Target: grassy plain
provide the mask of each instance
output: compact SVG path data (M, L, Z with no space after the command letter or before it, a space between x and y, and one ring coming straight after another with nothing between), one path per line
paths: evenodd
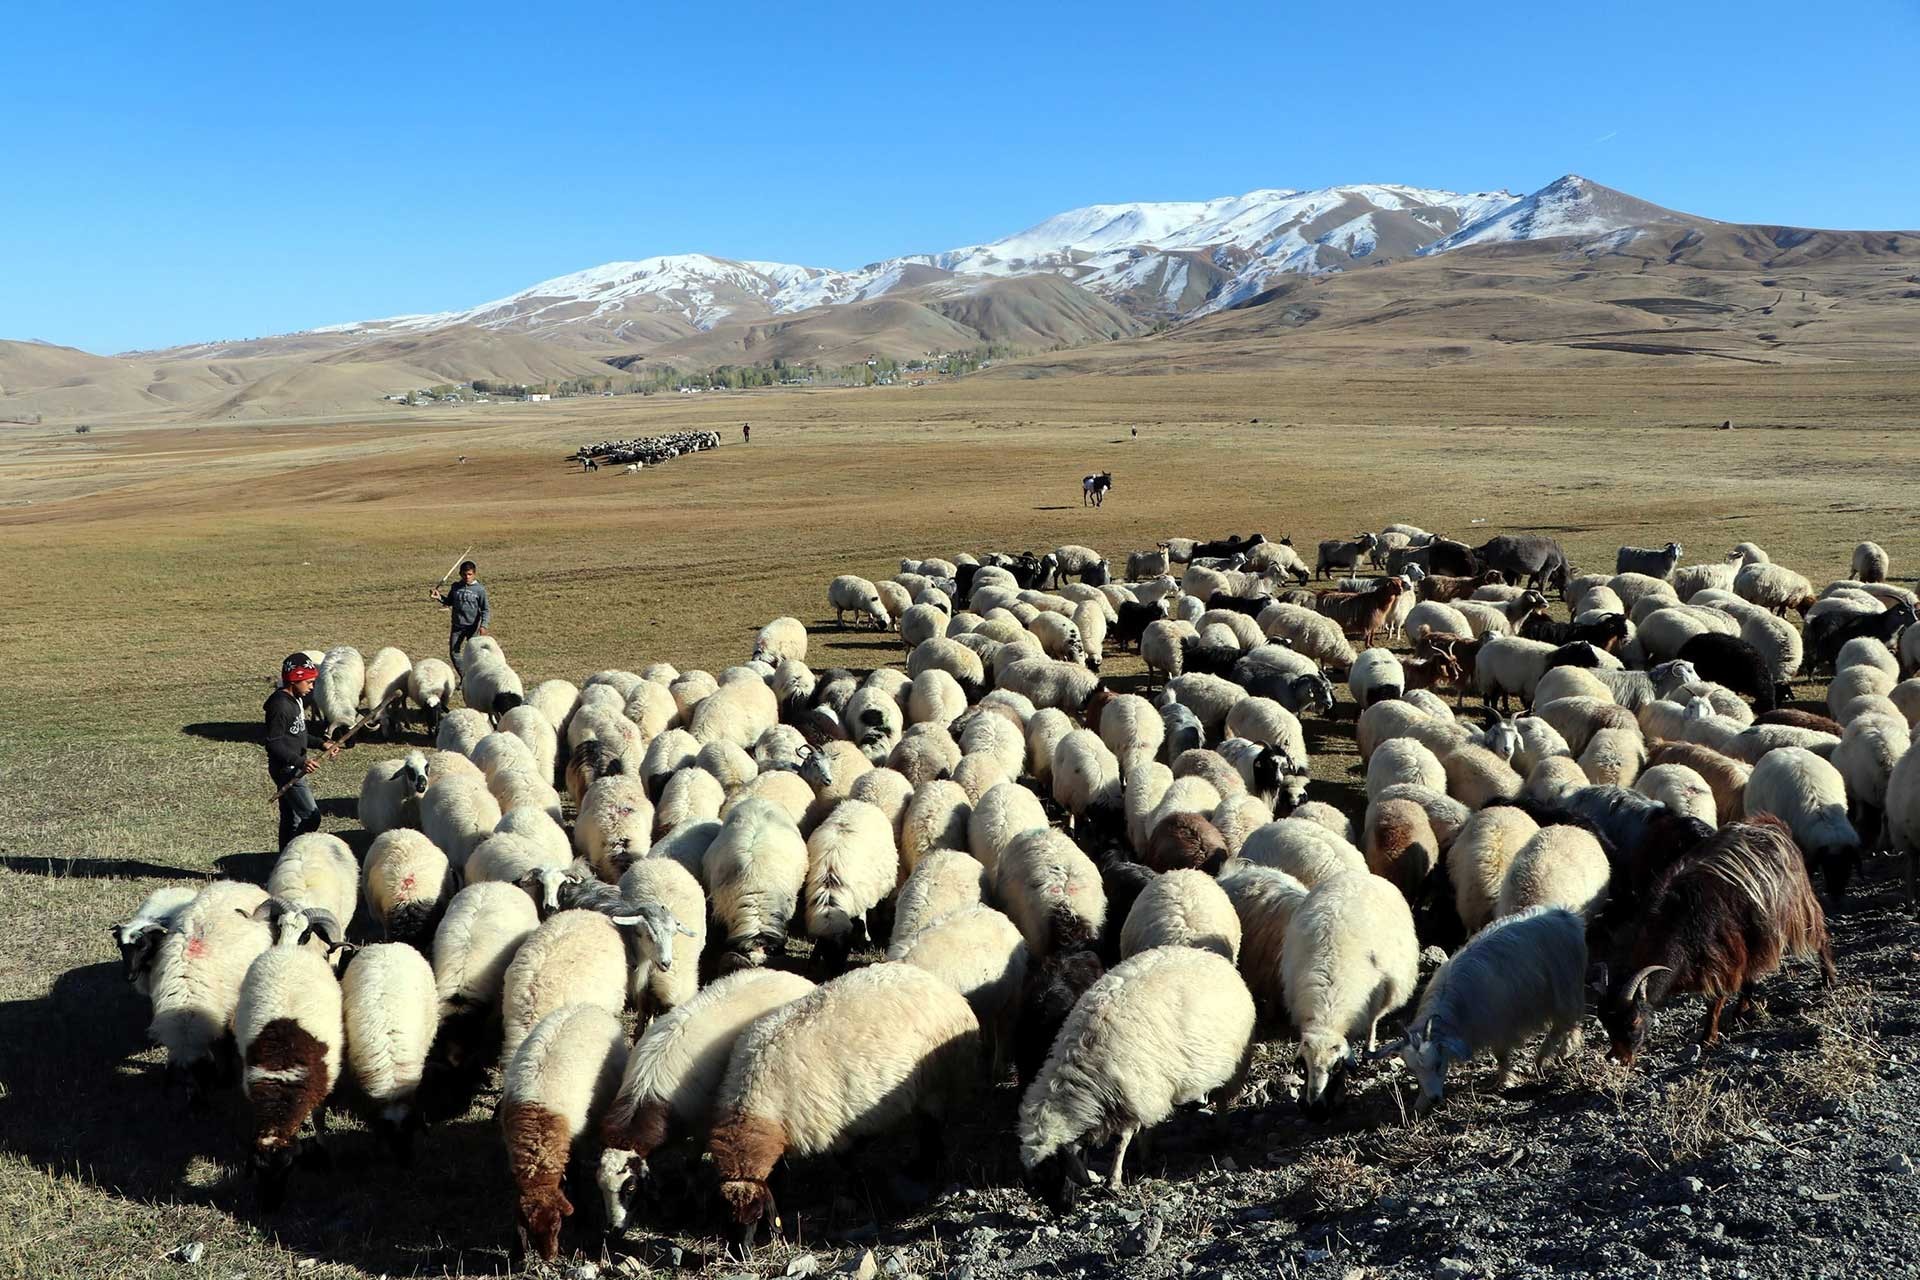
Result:
M288 650L341 643L439 653L446 620L423 593L469 543L495 601L495 633L528 681L662 659L715 669L746 656L755 627L779 613L820 621L826 580L838 571L885 576L900 556L1085 542L1117 556L1171 534L1288 533L1300 544L1405 519L1473 541L1506 528L1554 533L1581 568L1610 568L1616 546L1682 540L1692 562L1752 538L1817 582L1844 576L1853 543L1870 536L1886 545L1903 582L1920 559L1911 501L1920 465L1920 366L1666 367L1649 363L1514 373L1476 369L1024 378L1016 368L937 387L498 405L360 419L216 426L112 425L80 437L58 428L0 427L0 981L0 1275L64 1276L393 1274L500 1270L509 1212L496 1138L481 1113L429 1140L415 1169L401 1174L349 1141L339 1186L313 1183L273 1222L260 1222L235 1162L246 1122L237 1104L192 1121L175 1113L105 931L161 880L224 873L263 877L275 828L255 733L270 677ZM698 426L721 430L723 448L636 475L571 471L560 457L580 442ZM1316 792L1359 813L1350 723L1338 719L1314 732ZM318 775L327 829L348 829L363 768L388 752L375 744ZM885 637L829 630L817 636L812 664L873 667L901 657ZM1081 508L1079 476L1106 469L1117 485L1103 510ZM197 1271L164 1255L197 1239L210 1253ZM1109 660L1123 683L1139 671L1133 659Z

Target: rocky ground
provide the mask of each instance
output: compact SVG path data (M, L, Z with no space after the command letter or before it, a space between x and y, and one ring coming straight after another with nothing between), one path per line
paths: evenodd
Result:
M876 1147L845 1167L801 1171L780 1201L787 1238L764 1242L747 1262L729 1258L718 1239L649 1234L648 1225L688 1221L677 1205L642 1220L593 1269L631 1274L677 1268L720 1276L837 1273L986 1279L1016 1275L1243 1280L1260 1277L1711 1275L1765 1277L1920 1275L1914 1251L1920 1100L1916 929L1889 865L1857 887L1833 925L1843 982L1829 993L1811 964L1795 963L1767 987L1765 1008L1702 1054L1694 1052L1701 1005L1688 997L1660 1017L1650 1047L1629 1071L1606 1061L1597 1020L1573 1065L1543 1080L1522 1072L1505 1092L1493 1092L1490 1060L1450 1079L1447 1101L1423 1117L1413 1114L1411 1081L1397 1065L1366 1068L1335 1121L1314 1124L1299 1113L1286 1040L1262 1046L1249 1096L1227 1114L1182 1113L1131 1152L1125 1189L1095 1188L1058 1219L1020 1186L1011 1133L1018 1093L1004 1085L951 1134L950 1185L928 1202L889 1171L898 1153ZM576 1260L556 1268L564 1275L594 1267Z

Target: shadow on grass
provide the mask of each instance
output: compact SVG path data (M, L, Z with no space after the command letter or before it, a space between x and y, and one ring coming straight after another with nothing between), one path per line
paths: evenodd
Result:
M400 1169L380 1142L336 1105L327 1142L332 1170L296 1170L284 1210L262 1215L244 1165L252 1119L238 1087L217 1091L206 1111L191 1113L156 1055L146 1062L148 1005L126 985L118 959L76 968L60 975L44 998L0 1002L0 1130L0 1148L52 1175L70 1176L130 1202L157 1205L198 1204L256 1223L298 1254L346 1263L372 1274L500 1273L506 1271L512 1195L497 1129L483 1109L429 1131L418 1141L412 1167Z
M259 745L262 741L263 725L258 719L240 722L224 721L195 722L183 725L181 731L185 735L215 742Z
M0 856L0 870L59 878L80 878L206 879L206 873L199 869L176 867L133 859L102 859L25 856Z

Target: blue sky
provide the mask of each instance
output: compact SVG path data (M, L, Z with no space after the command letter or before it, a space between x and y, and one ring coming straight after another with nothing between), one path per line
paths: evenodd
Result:
M523 4L169 5L11 5L0 55L0 337L45 339L101 352L267 334L338 321L468 305L601 261L688 250L837 267L1000 237L1074 205L1364 181L1528 191L1572 171L1671 207L1725 219L1846 227L1920 227L1920 146L1912 77L1920 59L1920 4L1871 0L1821 9L1788 3L1414 6L973 4L966 6Z

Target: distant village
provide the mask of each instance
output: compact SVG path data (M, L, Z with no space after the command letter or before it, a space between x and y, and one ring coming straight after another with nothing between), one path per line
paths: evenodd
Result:
M725 365L701 372L661 369L633 373L617 362L627 358L637 365L642 357L616 357L611 363L620 373L527 384L479 378L384 395L385 402L414 406L457 403L482 404L498 401L541 402L573 398L663 394L688 396L782 386L831 386L835 387L918 386L985 368L1018 352L997 345L967 351L930 353L902 361L872 354L863 363L835 366L791 363L777 359L767 365Z

